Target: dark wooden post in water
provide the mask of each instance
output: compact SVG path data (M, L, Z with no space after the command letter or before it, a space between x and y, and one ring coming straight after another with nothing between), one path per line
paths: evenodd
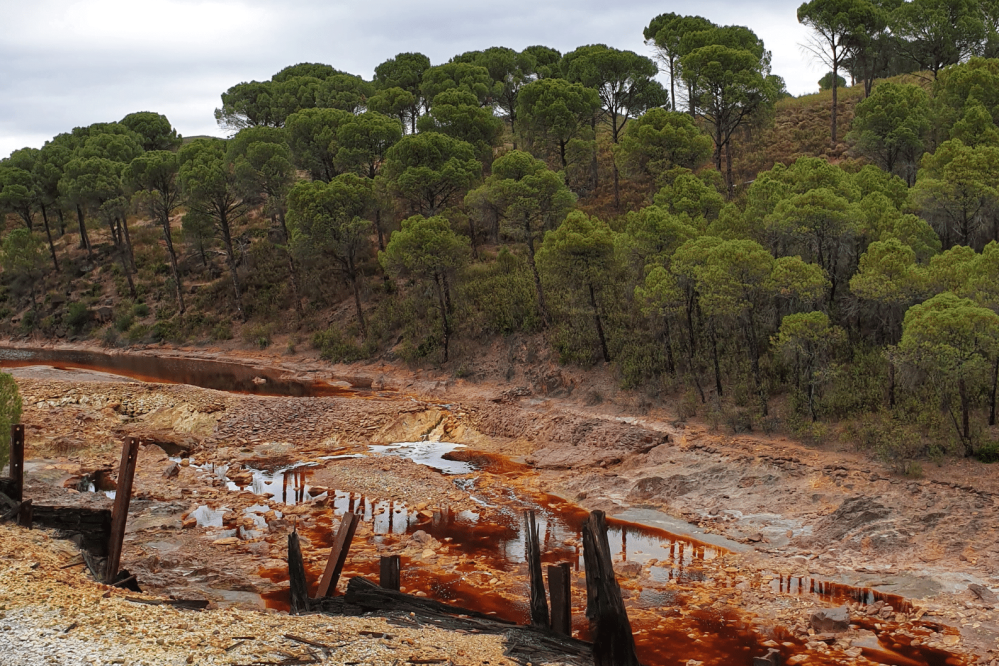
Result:
M548 576L549 592L551 600L551 629L556 633L571 637L571 568L569 563L560 563L559 565L548 565Z
M399 591L401 586L401 567L399 554L390 556L382 556L380 559L380 587L395 591Z
M112 512L112 522L108 548L108 558L104 574L104 583L110 583L114 581L118 572L122 550L126 524L139 446L138 438L126 436L123 445L116 490L116 494Z
M288 535L288 567L289 573L291 614L296 615L309 611L310 607L306 576L299 538L297 530Z
M12 481L11 492L10 498L16 502L21 502L23 498L24 443L24 428L23 424L12 424L10 434L10 454L9 459L10 477Z
M532 626L550 628L547 600L542 570L538 528L534 511L525 511L525 524L526 528L525 543L525 551L529 574L531 622Z
M321 598L331 596L335 590L345 562L350 546L353 537L360 519L358 515L348 511L343 517L334 541L326 567L317 591L316 597Z
M593 511L583 527L583 541L587 596L587 616L593 641L594 666L639 666L633 635L619 586L615 578L607 534L605 515L603 511Z

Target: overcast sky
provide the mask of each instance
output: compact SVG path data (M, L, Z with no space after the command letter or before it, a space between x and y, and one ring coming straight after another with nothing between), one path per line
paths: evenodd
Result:
M165 114L183 135L220 134L212 115L224 90L241 81L264 80L286 65L302 62L323 62L370 79L376 65L400 52L420 51L436 65L463 51L495 46L522 47L540 43L567 52L580 45L601 43L650 55L641 32L653 17L663 12L698 13L720 24L742 24L753 29L773 52L773 72L784 77L792 94L814 91L822 72L802 55L799 45L807 36L794 17L800 0L761 0L752 4L730 0L705 0L695 4L677 1L513 0L486 3L463 0L353 0L36 0L29 2L2 0L3 27L0 31L0 158L23 146L39 147L55 134L99 121L114 121L131 112L149 110Z

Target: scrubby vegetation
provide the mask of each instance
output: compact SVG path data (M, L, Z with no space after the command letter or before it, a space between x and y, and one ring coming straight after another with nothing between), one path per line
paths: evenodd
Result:
M2 246L2 329L10 336L88 337L105 345L228 342L263 348L286 334L290 352L304 339L333 363L385 357L468 375L478 346L495 336L536 335L566 364L605 367L651 402L670 401L680 418L699 416L734 431L783 429L812 442L842 436L912 475L923 460L959 455L999 460L996 426L999 342L999 60L990 59L998 41L990 5L919 0L900 6L865 0L815 0L799 8L799 20L815 32L811 51L830 67L817 95L789 97L762 41L748 28L669 14L654 18L644 32L659 60L597 44L563 54L541 46L468 52L436 67L422 54L400 54L377 67L372 82L321 64L294 64L263 82L239 83L224 93L215 117L232 138L183 141L163 116L146 111L61 134L39 149L21 149L0 163L0 205L7 216Z

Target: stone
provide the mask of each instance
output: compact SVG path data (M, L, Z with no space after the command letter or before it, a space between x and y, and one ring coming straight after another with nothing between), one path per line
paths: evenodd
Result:
M215 540L211 543L214 545L232 545L240 543L240 539L237 537L227 537Z
M753 662L753 666L780 666L780 653L778 649L770 648L765 656L761 657L754 657Z
M817 633L841 633L849 630L850 618L848 606L843 606L836 608L819 610L813 613L809 619L809 623L812 629Z
M995 605L999 600L996 594L986 587L979 584L970 584L968 588L978 599L987 604Z
M171 479L178 476L180 467L177 463L172 463L164 470L163 477L167 479Z

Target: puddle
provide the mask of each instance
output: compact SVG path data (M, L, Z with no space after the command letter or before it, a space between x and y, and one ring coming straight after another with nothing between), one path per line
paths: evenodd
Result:
M459 449L464 449L466 445L443 442L429 441L396 443L389 445L370 445L369 449L371 453L405 458L448 475L462 475L474 472L476 468L472 463L460 460L448 459L447 455Z
M913 609L912 603L900 596L882 592L869 588L850 586L809 577L782 576L775 578L769 582L769 589L776 593L792 595L805 595L814 596L832 604L840 604L850 601L866 604L872 604L877 601L881 601L892 607L895 612L911 613Z
M199 527L212 527L219 528L223 527L223 515L230 510L226 508L222 508L214 510L205 505L201 505L189 515L195 518Z
M211 389L248 394L299 397L392 397L392 392L372 391L370 385L362 386L363 381L330 383L289 378L278 368L259 367L207 359L161 357L151 355L60 349L20 348L0 347L0 365L4 368L37 368L44 370L44 366L57 371L91 371L145 382L185 384ZM66 381L79 381L79 377L68 375Z

